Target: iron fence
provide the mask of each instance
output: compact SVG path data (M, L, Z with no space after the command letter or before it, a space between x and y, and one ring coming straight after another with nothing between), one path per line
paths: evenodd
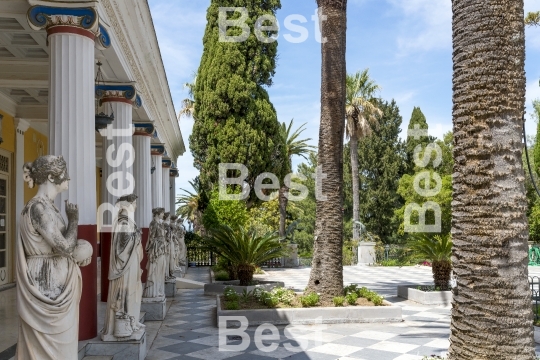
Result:
M540 310L539 306L540 300L540 278L537 276L529 276L529 284L531 292L533 306L535 318L535 321L540 319L540 313L539 315Z
M273 258L273 259L266 261L260 264L261 267L267 267L271 268L282 267L282 258Z
M404 254L405 248L401 245L390 244L392 245L384 245L375 247L376 259L376 263L380 263L384 260L398 260L402 258Z
M216 255L212 251L206 250L202 248L196 247L188 247L187 252L188 264L194 264L197 266L211 266L216 265Z

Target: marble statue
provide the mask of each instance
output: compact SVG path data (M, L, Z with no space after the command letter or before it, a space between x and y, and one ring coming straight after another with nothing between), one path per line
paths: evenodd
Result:
M187 262L187 248L185 242L185 229L183 226L184 219L180 217L177 221L177 235L179 246L178 258L177 262L179 266L183 267L188 265Z
M24 179L30 187L38 186L38 192L26 205L22 211L19 224L20 234L16 244L17 308L20 320L16 358L22 360L41 359L78 359L79 305L82 291L82 281L80 267L90 264L92 257L92 245L84 240L77 240L79 214L77 205L69 203L66 199L65 210L67 218L67 226L54 201L58 194L68 189L69 177L65 160L60 156L49 155L39 157L33 162L24 164Z
M120 209L113 228L113 236L110 254L109 278L109 287L104 327L101 333L101 337L103 341L131 340L135 332L146 326L139 322L141 305L142 291L140 262L143 258L143 251L141 239L141 231L133 220L133 215L135 211L137 195L131 194L119 198L115 205Z
M164 215L162 225L165 232L165 240L167 245L166 250L166 271L165 280L171 280L176 279L170 271L171 264L170 263L171 257L171 253L174 253L174 246L172 238L172 233L170 223L170 212L166 212Z
M181 271L180 267L178 265L178 260L180 252L180 247L178 235L178 229L177 222L178 216L174 215L171 218L170 226L171 228L171 250L170 263L170 274L174 277L173 273Z
M147 269L148 273L143 294L143 298L165 299L165 290L166 262L166 253L167 244L165 238L165 230L161 223L164 215L164 208L154 208L152 211L154 217L149 226L149 239L146 247L147 259L148 257Z

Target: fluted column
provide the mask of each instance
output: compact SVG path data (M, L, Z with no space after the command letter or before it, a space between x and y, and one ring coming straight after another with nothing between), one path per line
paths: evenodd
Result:
M163 207L165 208L165 212L171 212L170 199L170 173L171 163L170 159L162 159L162 184L163 182L162 189Z
M71 182L68 191L61 193L56 202L63 216L65 212L64 200L77 204L79 208L78 238L88 240L93 245L93 257L90 265L81 268L83 283L79 317L79 340L93 339L97 334L97 265L96 210L95 206L96 192L96 170L94 124L95 120L94 99L94 76L95 42L96 36L104 47L110 45L105 29L100 25L95 7L97 3L81 2L68 2L43 1L27 10L27 19L30 26L35 30L46 29L50 56L49 83L49 154L62 155L66 161ZM52 6L42 6L48 3Z
M152 165L151 181L152 191L152 208L160 207L164 207L163 194L163 181L162 160L165 149L163 145L151 145Z
M171 191L170 192L170 203L171 213L175 213L176 211L176 179L179 175L178 169L176 168L174 164L173 165L169 174Z
M152 215L151 211L152 207L151 166L151 138L154 131L154 126L150 123L135 123L135 132L133 138L133 144L135 151L135 162L133 166L133 172L135 179L135 193L138 197L137 202L137 209L135 213L135 220L137 224L142 231L142 241L144 249L148 240L148 235L149 225L152 219ZM142 278L142 282L146 282L147 274L146 266L147 262L147 256L145 251L141 265L143 271Z
M96 94L101 100L107 112L115 117L113 123L106 128L99 131L102 136L102 179L101 204L100 209L105 209L103 213L99 212L101 226L99 227L101 251L101 301L106 303L108 295L110 255L112 243L112 226L117 211L114 207L117 199L121 196L133 193L136 185L133 175L133 164L135 160L135 153L132 142L132 135L133 131L132 122L133 106L140 106L140 99L137 95L133 84L101 84L96 87Z

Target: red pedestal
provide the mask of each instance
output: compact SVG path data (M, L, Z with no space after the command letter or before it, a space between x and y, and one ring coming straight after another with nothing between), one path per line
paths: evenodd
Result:
M79 341L92 339L97 336L97 256L98 252L97 245L97 225L78 225L78 239L84 239L91 243L93 247L92 262L87 266L80 268L83 282L79 314Z
M141 280L142 283L145 283L147 279L147 269L146 269L148 258L147 260L147 255L145 250L148 239L149 233L149 228L142 228L142 239L143 253L144 253L142 262L141 262L140 266L143 271L142 273Z
M108 297L109 283L108 277L110 261L110 255L112 240L112 232L100 232L101 264L101 301L106 302Z

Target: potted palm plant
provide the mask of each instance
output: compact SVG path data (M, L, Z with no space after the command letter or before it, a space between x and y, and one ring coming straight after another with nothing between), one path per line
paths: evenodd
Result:
M279 235L275 232L259 235L254 229L246 230L240 226L232 228L224 225L219 225L212 228L208 229L208 235L204 239L205 246L213 251L223 258L230 262L231 265L235 267L241 286L248 286L252 281L256 266L271 259L287 255L287 251L279 241Z

